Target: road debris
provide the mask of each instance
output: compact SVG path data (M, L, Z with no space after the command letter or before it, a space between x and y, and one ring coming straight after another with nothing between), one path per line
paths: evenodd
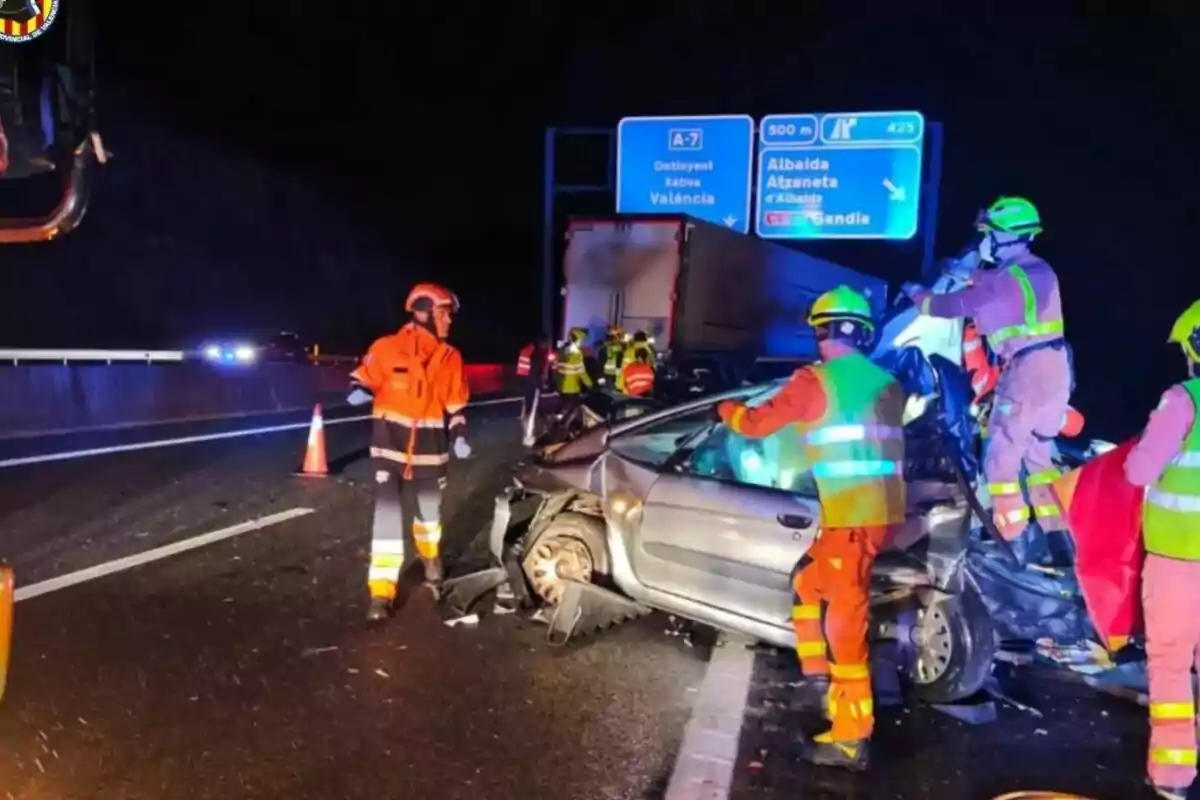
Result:
M340 650L339 646L325 646L323 647L306 648L301 652L302 657L309 657L325 653L334 652Z
M381 668L377 668L374 670L374 674L385 679L390 678L390 674Z
M444 623L447 627L455 627L461 625L471 627L478 625L480 619L477 613L472 613L467 615L445 620Z

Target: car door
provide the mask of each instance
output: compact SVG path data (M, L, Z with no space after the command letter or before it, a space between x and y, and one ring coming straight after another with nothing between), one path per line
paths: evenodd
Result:
M734 435L719 425L701 442L680 452L650 489L645 499L639 544L633 554L635 571L642 582L653 588L778 626L791 624L790 574L794 565L815 540L819 515L815 489L808 475L784 477L790 490L780 489L780 444L786 433L755 442Z

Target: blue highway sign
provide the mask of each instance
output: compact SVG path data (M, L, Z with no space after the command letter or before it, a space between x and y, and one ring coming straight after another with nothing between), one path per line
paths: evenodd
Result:
M755 233L764 238L793 239L911 239L918 231L924 120L919 112L864 112L817 115L772 115L761 120Z
M616 192L617 213L683 213L745 233L749 230L753 159L755 143L753 119L748 116L729 115L686 117L626 117L618 124Z

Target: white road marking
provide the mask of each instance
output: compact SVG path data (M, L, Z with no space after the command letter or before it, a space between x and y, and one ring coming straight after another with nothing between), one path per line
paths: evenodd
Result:
M665 794L666 800L723 800L729 796L738 753L740 735L756 654L748 646L752 642L742 637L722 634L718 647L714 649L685 732L685 737Z
M313 513L316 509L297 507L169 544L126 557L107 562L26 586L17 586L13 597L17 602L64 589L178 554Z
M246 429L117 445L12 458L0 460L0 468L12 467L95 456L205 442L309 428L310 421L290 423ZM370 414L334 419L323 419L323 426L370 420ZM522 397L485 400L470 403L468 407L473 407L520 402Z

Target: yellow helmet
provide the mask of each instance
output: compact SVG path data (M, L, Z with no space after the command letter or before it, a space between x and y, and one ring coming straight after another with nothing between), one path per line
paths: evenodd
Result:
M576 344L581 343L586 340L588 332L586 328L582 327L574 327L570 329L568 337L569 341Z
M1167 341L1180 344L1188 358L1194 362L1200 362L1200 352L1198 348L1200 344L1200 299L1190 305L1177 319L1174 323Z
M849 286L842 285L820 295L813 303L807 319L808 324L812 326L826 325L838 321L850 321L859 323L869 330L873 330L874 326L870 304L864 296Z

